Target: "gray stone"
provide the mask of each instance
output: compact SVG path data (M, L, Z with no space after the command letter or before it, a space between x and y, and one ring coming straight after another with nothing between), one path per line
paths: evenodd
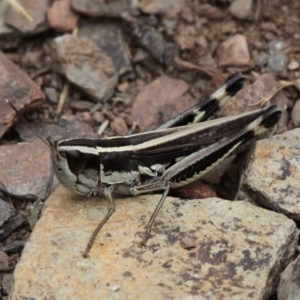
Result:
M269 139L258 141L255 148L251 152L245 168L245 174L242 187L245 193L256 202L270 209L283 214L297 221L300 221L300 190L299 186L300 172L300 129L294 129L283 134L274 136Z
M2 280L2 286L3 294L5 295L9 295L9 293L10 293L13 286L13 274L4 274Z
M283 76L286 76L287 74L287 68L288 58L285 54L278 52L272 51L270 54L268 62L268 65L266 69L270 72L276 74Z
M0 226L2 226L5 221L10 217L12 211L12 207L9 204L9 203L1 199L0 200Z
M105 101L109 99L114 92L114 89L118 81L118 75L112 62L105 52L98 48L96 44L87 38L77 37L70 35L64 35L54 39L52 46L52 56L57 70L66 76L69 81L79 87L93 99L97 101Z
M71 0L71 5L74 10L89 16L94 17L120 17L123 12L126 11L130 12L135 10L135 4L134 6L135 1L125 0L104 1L100 0L91 0L87 1L77 0Z
M163 35L158 29L157 19L149 17L145 17L135 18L125 12L122 16L123 20L127 22L131 28L131 34L136 43L146 50L154 58L160 62L167 66L171 64L174 60L178 56L179 52L177 45L171 42L166 41L165 37Z
M95 20L85 20L80 22L79 30L78 35L82 37L86 37L90 39L111 58L115 68L120 75L124 74L133 76L133 70L131 65L131 61L129 55L128 46L125 41L122 31L122 25L115 22L117 21L112 22Z
M300 255L298 255L298 257L291 263L288 266L285 270L280 276L280 280L277 291L278 299L281 300L297 300L299 299L300 291Z
M215 198L200 200L183 201L168 197L157 218L147 247L141 249L138 245L160 195L150 195L116 200L116 212L102 229L96 239L87 259L83 259L81 255L92 233L107 212L107 203L96 198L86 199L72 194L60 186L46 202L42 217L38 222L15 270L15 282L12 295L13 299L31 298L42 299L49 297L57 299L139 299L144 296L148 299L192 299L196 296L200 299L209 299L213 294L215 299L265 299L274 292L279 278L279 273L291 260L295 252L298 239L298 232L294 222L282 215L241 202L233 202ZM187 237L196 244L191 250L184 249L181 245Z

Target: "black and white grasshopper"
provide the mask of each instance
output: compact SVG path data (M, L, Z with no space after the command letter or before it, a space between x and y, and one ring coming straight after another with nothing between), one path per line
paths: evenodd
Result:
M147 226L142 242L144 246L150 234L153 223L170 189L184 186L202 176L229 156L237 152L240 147L254 140L258 136L268 132L272 132L279 120L282 112L280 108L276 105L235 116L232 116L206 121L216 111L241 89L245 78L240 74L236 74L227 80L223 86L208 98L172 119L154 131L126 136L97 139L69 139L57 141L48 138L51 150L54 171L60 182L68 189L79 194L87 196L103 192L109 204L107 213L92 235L83 255L86 257L99 231L116 209L112 193L116 193L128 195L136 195L158 191L163 191L162 196Z

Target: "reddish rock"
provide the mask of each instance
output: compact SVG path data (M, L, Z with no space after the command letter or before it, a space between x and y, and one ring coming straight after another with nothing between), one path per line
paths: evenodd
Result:
M9 192L18 195L27 195L29 194L37 196L44 196L49 179L50 173L52 166L49 150L39 139L32 143L22 143L11 145L0 146L0 176L1 180L4 184Z
M0 122L0 139L16 121L16 114L8 104L3 99L7 99L11 101L21 113L32 108L40 105L45 99L44 95L37 84L31 80L31 78L22 70L17 66L0 51Z
M11 269L10 265L10 261L9 256L5 253L1 251L0 252L0 271L6 271Z
M117 117L112 121L111 126L111 127L118 135L122 135L123 136L127 134L128 130L128 128L123 118L119 117Z
M244 35L237 34L229 38L220 45L217 51L219 62L219 67L249 67L251 63L250 59L250 55L246 38Z
M132 109L132 114L133 120L138 122L139 127L143 130L148 129L154 129L176 115L195 104L196 101L186 96L184 100L182 98L189 88L189 85L184 81L180 79L174 79L167 76L161 76L143 88L135 100Z
M58 31L63 31L61 32L69 31L76 27L78 22L79 17L75 12L71 10L70 5L70 1L68 0L57 0L52 3L52 4L47 13L48 19L50 26Z

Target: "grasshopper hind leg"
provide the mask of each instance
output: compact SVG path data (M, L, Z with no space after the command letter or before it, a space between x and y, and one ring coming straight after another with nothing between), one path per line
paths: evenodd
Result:
M146 230L143 238L141 242L140 241L140 246L146 246L146 243L149 237L155 220L169 192L170 188L171 187L167 186L163 194L152 215L146 227Z

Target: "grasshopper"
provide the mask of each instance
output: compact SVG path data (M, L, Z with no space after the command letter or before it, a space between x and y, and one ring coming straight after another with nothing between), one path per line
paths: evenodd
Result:
M154 221L170 190L174 188L179 188L201 177L229 156L237 152L241 147L254 141L259 136L273 131L280 118L282 110L276 105L235 116L230 116L207 121L212 115L216 111L234 96L243 87L244 77L239 73L232 76L211 96L170 120L156 130L127 136L96 139L66 139L58 141L50 138L48 140L50 146L54 171L60 183L68 189L80 195L89 196L103 193L108 201L108 210L106 215L94 231L85 249L83 256L87 256L98 233L115 211L115 205L113 193L129 195L137 195L159 191L162 191L161 199L156 207L146 228L145 234L141 244L145 246L150 234Z

